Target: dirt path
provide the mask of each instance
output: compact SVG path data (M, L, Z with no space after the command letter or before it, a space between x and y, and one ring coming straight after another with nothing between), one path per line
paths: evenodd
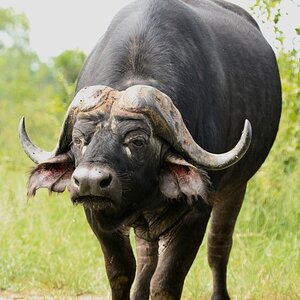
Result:
M12 293L4 291L0 291L0 300L6 300L10 299L19 300L56 300L60 299L67 300L107 300L105 299L95 295L85 294L87 295L73 296L62 296L64 295L58 296L38 295L22 294Z

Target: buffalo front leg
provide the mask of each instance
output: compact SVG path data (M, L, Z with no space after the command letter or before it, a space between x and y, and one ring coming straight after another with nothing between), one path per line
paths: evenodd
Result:
M208 260L213 276L213 293L212 300L226 300L230 299L227 290L226 282L227 270L227 265L232 245L232 237L236 221L243 201L246 189L246 185L235 192L227 195L218 195L215 197L211 217L211 226L208 237Z
M110 232L103 232L99 226L95 213L91 210L85 209L86 216L89 223L100 243L105 259L105 265L107 274L111 288L112 294L112 300L130 300L130 290L134 279L136 266L135 260L129 238L129 230Z
M151 281L150 294L151 292L151 299L160 300L176 300L180 299L185 278L194 260L203 239L210 214L211 208L204 204L199 207L194 207L170 230L161 237L159 241L159 255L157 267Z
M133 294L133 300L148 300L149 298L150 286L150 282L157 265L158 257L158 242L154 241L154 242L147 241L136 236L136 242L137 258L138 262L134 293Z

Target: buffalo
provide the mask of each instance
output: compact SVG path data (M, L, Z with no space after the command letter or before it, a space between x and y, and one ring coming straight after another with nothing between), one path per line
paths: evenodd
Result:
M208 260L213 276L213 299L229 299L226 283L226 274L234 228L245 194L247 183L264 162L276 137L281 111L281 86L275 55L252 17L239 7L223 0L139 0L128 5L115 16L106 32L87 59L78 78L75 96L68 109L56 148L51 152L46 152L33 144L27 135L23 117L20 124L19 135L24 151L37 166L31 172L28 185L28 196L34 196L38 188L47 188L52 192L62 192L68 188L72 202L83 206L88 221L102 248L113 299L180 299L185 278L201 244L209 218L211 222L208 237ZM129 228L135 228L137 263L129 239ZM135 277L134 291L129 294Z

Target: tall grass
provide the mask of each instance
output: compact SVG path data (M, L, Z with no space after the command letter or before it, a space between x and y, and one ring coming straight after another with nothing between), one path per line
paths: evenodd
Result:
M35 199L28 201L26 197L26 186L27 176L32 164L25 156L17 139L17 126L21 115L28 116L28 126L32 139L42 147L49 149L54 147L63 115L57 113L57 104L53 99L46 102L25 100L16 104L1 99L0 108L0 241L0 290L25 294L51 295L58 298L83 294L97 294L108 300L110 293L105 271L101 250L85 219L82 209L72 207L67 194L50 196L44 191L39 191ZM243 207L238 220L234 236L234 243L228 270L228 287L233 299L300 299L300 201L299 197L300 185L300 165L291 158L299 154L300 150L294 150L292 157L288 152L288 146L291 137L288 133L288 115L284 113L278 138L269 158L255 177L251 180ZM212 289L211 275L206 258L206 238L186 280L182 299L209 299Z

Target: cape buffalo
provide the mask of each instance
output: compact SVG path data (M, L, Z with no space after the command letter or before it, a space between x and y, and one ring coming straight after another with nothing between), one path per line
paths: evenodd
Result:
M37 165L30 175L27 194L32 197L38 188L47 188L51 191L62 192L68 187L72 202L83 205L88 222L100 242L105 258L107 275L111 286L112 299L129 299L131 286L135 277L135 287L130 299L176 299L180 299L185 278L191 266L202 241L210 217L211 221L208 238L208 260L213 276L213 299L229 299L226 284L226 270L232 243L232 236L237 217L243 201L248 180L254 175L266 158L276 136L281 110L281 88L277 64L273 51L262 35L256 23L249 14L236 5L220 0L139 0L125 7L115 16L106 32L87 59L79 76L75 96L67 112L58 143L54 151L49 153L38 148L28 139L23 118L20 124L19 135L25 152ZM132 226L135 232L137 249L137 268L129 238L129 230Z

